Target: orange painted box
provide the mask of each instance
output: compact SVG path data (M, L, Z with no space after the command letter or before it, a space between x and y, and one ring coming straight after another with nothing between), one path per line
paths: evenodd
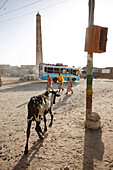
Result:
M85 47L84 51L90 52L101 53L106 52L106 48L107 36L108 28L95 25L90 25L90 26L86 28L86 34L85 43Z

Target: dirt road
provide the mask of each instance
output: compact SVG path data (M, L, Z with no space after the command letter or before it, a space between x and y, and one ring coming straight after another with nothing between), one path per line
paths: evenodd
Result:
M101 121L102 129L97 131L86 129L84 128L86 105L85 107L86 99L86 81L81 79L78 85L74 84L73 87L74 93L72 96L71 94L65 95L66 89L65 83L63 86L65 89L61 94L60 98L57 98L56 103L53 109L54 114L54 118L53 125L50 129L48 126L48 130L43 141L39 141L39 139L35 131L35 122L33 122L31 130L31 134L29 142L29 153L26 157L24 154L24 150L26 138L27 120L27 104L30 98L35 95L41 94L45 91L46 87L46 83L34 82L8 82L3 85L0 89L0 170L39 170L62 169L66 166L71 169L78 170L113 170L113 80L101 80L97 79L93 81L93 111L97 112L101 117ZM53 84L53 88L57 90L57 84ZM48 122L46 123L49 124L50 118L50 114L47 117ZM41 123L43 129L43 120Z

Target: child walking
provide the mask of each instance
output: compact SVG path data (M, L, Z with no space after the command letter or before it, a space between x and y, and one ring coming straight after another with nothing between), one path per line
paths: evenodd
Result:
M69 94L67 93L71 91L71 94L73 94L72 83L72 82L68 76L67 81L67 83L68 85L66 94Z
M52 80L50 76L48 74L47 77L47 85L46 90L47 92L50 87L53 91L52 84Z

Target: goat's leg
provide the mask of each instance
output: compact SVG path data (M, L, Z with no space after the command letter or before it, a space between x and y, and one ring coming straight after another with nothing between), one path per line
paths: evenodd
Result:
M52 109L51 107L49 110L49 112L51 116L51 121L49 125L49 127L51 127L53 122L53 118Z
M27 129L27 139L25 149L24 154L27 154L28 152L28 142L30 135L30 130L32 121L31 120L28 122Z
M43 139L43 136L39 133L42 133L44 136L44 132L43 134L42 130L40 126L40 122L37 122L36 120L36 125L35 129L40 139Z
M44 113L44 132L48 131L47 130L46 119L46 115L45 117L46 113Z

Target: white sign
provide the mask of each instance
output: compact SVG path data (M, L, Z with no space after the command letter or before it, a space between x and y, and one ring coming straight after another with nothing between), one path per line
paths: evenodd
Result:
M102 69L102 73L110 73L110 69Z

